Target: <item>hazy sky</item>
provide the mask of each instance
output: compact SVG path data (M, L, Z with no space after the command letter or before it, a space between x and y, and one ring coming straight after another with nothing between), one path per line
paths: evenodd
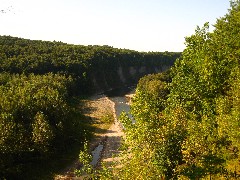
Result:
M0 0L0 10L5 10L0 12L0 35L8 35L30 39L45 40L53 41L54 40L73 44L92 45L108 45L119 48L123 48L141 51L182 51L184 48L184 37L192 35L197 25L201 26L208 21L210 25L215 23L217 18L224 16L228 12L229 6L229 0Z

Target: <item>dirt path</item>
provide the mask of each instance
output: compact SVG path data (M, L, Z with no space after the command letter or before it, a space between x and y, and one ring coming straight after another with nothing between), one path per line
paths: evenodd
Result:
M106 162L106 165L109 166L115 161L119 159L115 155L119 153L118 147L119 149L121 142L121 137L123 136L123 132L121 126L118 122L116 117L115 108L115 104L108 98L104 95L95 95L90 98L84 102L84 108L82 113L88 117L92 120L92 124L96 129L94 135L94 139L90 143L90 151L91 151L100 144L104 142L104 147L101 153L101 157L96 168L100 167L101 162ZM79 165L79 161L77 160L60 175L55 176L55 179L79 179L74 176L74 171ZM111 125L107 122L103 122L108 119L108 116L113 116L110 118L115 118Z

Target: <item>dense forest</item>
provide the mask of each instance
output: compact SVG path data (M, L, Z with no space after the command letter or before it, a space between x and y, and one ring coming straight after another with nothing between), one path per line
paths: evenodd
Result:
M173 68L169 71L161 74L149 75L142 78L138 84L135 97L131 106L131 113L135 119L135 123L123 112L121 120L124 125L126 137L124 139L122 158L121 162L113 170L98 174L98 177L104 179L236 179L240 178L239 152L240 148L240 76L240 1L231 1L231 8L228 13L224 17L217 19L214 31L209 33L209 24L206 22L202 28L197 27L195 34L186 38L186 49L184 50L181 58L177 60Z
M107 90L111 88L118 87L130 83L136 83L139 78L145 74L152 72L161 71L167 68L173 64L176 58L180 57L180 53L163 52L140 52L124 49L119 49L108 46L92 46L72 45L59 42L36 41L6 36L0 36L0 72L5 72L22 74L23 73L27 75L32 73L40 75L50 73L69 76L73 78L75 86L70 90L75 96L84 93L95 92L98 90Z
M118 49L107 46L89 46L71 45L60 42L35 41L6 36L0 36L0 90L2 95L0 99L0 177L8 179L17 179L26 165L37 163L42 158L50 158L57 152L64 152L75 143L82 143L89 135L82 120L82 116L74 107L73 98L77 96L117 87L125 84L134 83L141 75L164 70L159 67L174 65L171 69L159 74L150 74L140 79L136 91L131 107L131 112L134 122L123 112L120 119L124 127L125 135L123 139L121 158L112 168L104 168L98 171L92 171L91 177L100 179L240 179L240 130L240 29L240 0L230 1L231 7L226 15L216 21L213 32L209 32L209 24L205 23L202 28L197 27L194 34L186 39L186 49L181 53L139 52L123 49ZM136 79L132 78L132 74L136 75Z
M8 36L0 36L0 133L0 178L12 179L21 178L27 179L26 173L28 168L35 166L44 159L50 159L56 154L63 153L70 150L74 144L82 144L83 141L89 138L90 134L87 130L87 124L81 120L85 118L81 114L75 107L75 101L76 97L83 96L129 84L136 83L141 76L150 72L161 71L173 65L174 62L182 53L158 52L140 52L124 49L119 49L107 46L90 46L72 45L60 42L51 42L30 40Z

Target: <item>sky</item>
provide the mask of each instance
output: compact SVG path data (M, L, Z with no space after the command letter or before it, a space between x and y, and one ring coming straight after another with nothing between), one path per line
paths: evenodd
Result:
M206 21L211 25L215 24L217 18L223 17L227 13L230 6L229 0L0 0L0 35L7 35L35 40L60 41L71 44L92 45L108 45L118 48L122 48L140 51L164 51L181 52L185 47L184 43L186 37L193 34L197 26L202 27ZM213 27L209 28L212 32Z

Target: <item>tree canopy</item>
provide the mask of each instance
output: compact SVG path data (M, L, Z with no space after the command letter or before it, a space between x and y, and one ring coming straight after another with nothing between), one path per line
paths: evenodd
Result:
M231 8L228 13L224 17L217 19L214 32L209 32L209 26L206 22L202 28L198 27L193 35L186 38L186 48L182 54L182 57L178 59L168 75L164 74L150 75L141 79L137 87L136 94L131 107L131 111L135 123L124 114L122 116L122 123L124 124L126 136L124 143L123 159L121 162L121 167L117 172L119 178L126 179L209 179L228 179L240 177L239 154L240 147L239 124L240 120L239 111L240 78L239 74L240 40L240 2L237 0L231 2Z
M105 89L104 84L108 84L109 87L119 87L123 84L119 75L118 74L118 68L122 67L122 72L127 78L125 83L132 83L137 81L139 77L135 79L131 79L128 70L129 67L139 67L143 66L149 69L159 68L165 66L170 67L174 62L182 53L164 52L140 52L124 49L119 49L108 46L91 46L73 45L60 42L36 41L8 36L0 36L0 72L19 73L23 73L28 74L32 73L37 74L58 73L73 77L75 84L74 88L72 90L74 94L81 94L91 92L95 92L96 90L93 79L97 79L100 88Z
M126 82L122 82L117 70L121 67L122 72L127 77L129 76L128 67L141 67L152 68L173 65L175 59L181 55L181 53L159 52L140 52L124 49L119 49L108 46L91 46L73 45L55 41L53 42L31 40L7 36L0 36L0 133L0 178L14 179L19 178L28 178L21 173L32 163L36 163L45 158L50 158L57 153L65 152L77 143L81 145L89 134L84 118L76 108L72 100L79 96L88 95L97 91L93 79L97 80L103 91L106 83L108 88L118 87L126 83L132 83L139 78L131 79L126 79Z

